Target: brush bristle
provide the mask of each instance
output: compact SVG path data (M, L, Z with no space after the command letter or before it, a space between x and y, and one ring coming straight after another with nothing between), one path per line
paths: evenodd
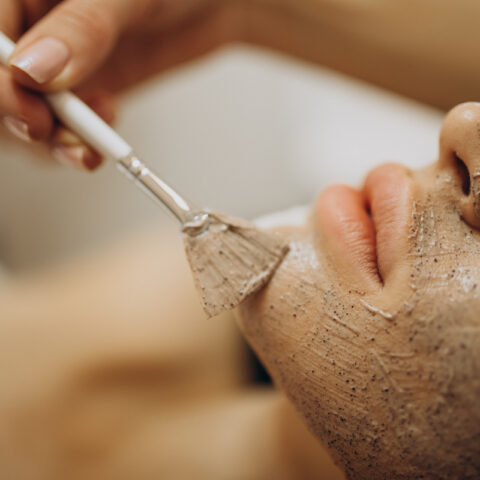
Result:
M239 305L246 297L258 290L266 284L289 250L288 246L278 235L265 232L243 220L232 218L224 214L210 213L210 224L208 229L200 235L192 236L185 233L184 238L187 256L193 274L196 287L200 294L204 310L209 317L217 315L223 311L232 309Z

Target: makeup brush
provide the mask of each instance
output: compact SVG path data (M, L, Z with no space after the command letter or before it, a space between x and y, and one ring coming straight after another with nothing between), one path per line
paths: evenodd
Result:
M59 119L87 143L104 156L115 159L120 170L129 177L147 194L166 208L180 223L187 256L193 275L196 287L201 297L204 310L209 317L214 316L225 310L232 309L242 302L245 298L265 285L288 251L288 246L277 236L260 230L246 221L195 207L159 178L133 152L132 147L75 95L67 91L44 95L48 102ZM0 62L6 65L16 45L0 31Z

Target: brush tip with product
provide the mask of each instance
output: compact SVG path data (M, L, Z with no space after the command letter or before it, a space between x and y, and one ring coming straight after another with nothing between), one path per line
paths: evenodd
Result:
M257 291L267 283L285 256L289 249L288 245L276 234L263 231L248 222L219 213L208 212L208 224L197 234L193 232L187 223L183 230L183 234L187 257L194 277L195 284L200 295L204 310L210 318L222 312L236 307L251 294Z

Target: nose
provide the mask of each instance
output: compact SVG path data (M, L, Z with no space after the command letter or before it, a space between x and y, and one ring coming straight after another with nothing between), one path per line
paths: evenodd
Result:
M457 106L448 113L443 123L440 136L439 168L451 169L456 180L455 185L456 190L455 199L463 217L467 222L476 228L480 228L480 103L469 102Z

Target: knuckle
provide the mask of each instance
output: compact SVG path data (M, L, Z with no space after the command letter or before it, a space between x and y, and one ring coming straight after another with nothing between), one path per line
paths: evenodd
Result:
M108 13L100 1L89 1L81 8L64 3L61 7L60 14L64 23L67 27L71 27L75 31L81 31L84 35L84 37L89 44L97 45L100 50L105 43L111 41L114 30L113 18Z

